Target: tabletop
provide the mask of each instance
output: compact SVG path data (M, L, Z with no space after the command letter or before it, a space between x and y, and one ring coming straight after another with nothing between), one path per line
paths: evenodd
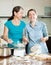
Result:
M0 58L0 65L51 65L51 58L49 61L48 59L44 60L36 60L38 59L31 55L27 55L23 57L12 56L7 58Z

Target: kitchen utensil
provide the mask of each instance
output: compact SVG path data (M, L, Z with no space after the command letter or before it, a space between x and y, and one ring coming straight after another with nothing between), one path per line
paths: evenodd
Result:
M0 57L6 57L11 55L11 49L7 47L0 47Z

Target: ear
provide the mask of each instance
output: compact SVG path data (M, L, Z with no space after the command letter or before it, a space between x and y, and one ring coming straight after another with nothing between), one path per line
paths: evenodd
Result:
M14 10L14 14L16 17L17 14Z
M36 14L36 18L37 20L37 16Z

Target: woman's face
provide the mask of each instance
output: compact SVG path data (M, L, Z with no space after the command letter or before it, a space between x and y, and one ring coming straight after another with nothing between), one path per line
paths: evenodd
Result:
M23 15L23 9L20 9L19 12L16 12L14 13L16 18L20 20L22 19Z
M37 17L37 15L34 11L30 11L29 14L29 16L28 17L31 22L32 22L36 21Z

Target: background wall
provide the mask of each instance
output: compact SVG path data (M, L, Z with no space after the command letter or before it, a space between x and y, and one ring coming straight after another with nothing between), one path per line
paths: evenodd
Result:
M38 15L44 15L44 8L46 7L50 7L51 5L51 0L0 0L0 16L11 16L12 8L15 6L19 5L23 7L24 9L24 15L26 15L27 10L30 8L35 8L37 11Z

